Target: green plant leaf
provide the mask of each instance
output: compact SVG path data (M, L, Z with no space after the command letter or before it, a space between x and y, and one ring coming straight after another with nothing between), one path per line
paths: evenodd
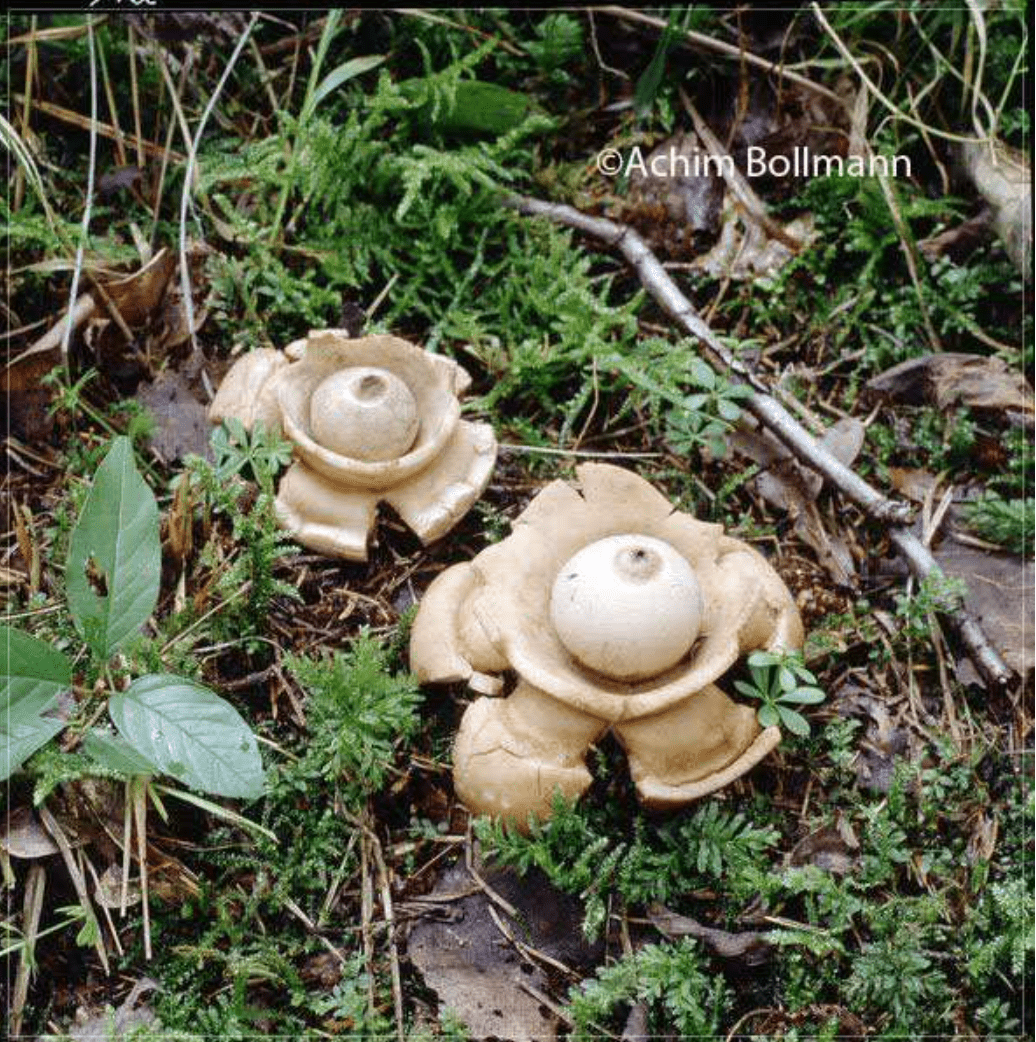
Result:
M383 55L369 55L356 57L345 61L329 73L321 82L314 92L310 104L311 109L315 109L325 97L344 83L375 68L385 60Z
M721 418L729 422L735 422L740 418L742 409L735 401L728 397L720 397L717 401L717 410Z
M68 603L75 625L98 657L106 661L149 617L158 599L161 565L158 508L153 494L136 469L130 439L118 436L95 474L93 485L70 540L66 577Z
M29 714L15 718L0 719L0 781L6 780L30 755L45 744L65 727L66 721L60 719Z
M801 714L782 705L778 704L776 709L780 716L781 723L792 733L798 736L803 737L808 736L810 732L810 726L808 722Z
M733 682L736 690L744 696L758 699L762 697L758 688L744 681L737 680Z
M824 701L826 697L824 690L814 687L802 687L781 696L780 703L807 704L817 704Z
M14 711L14 707L22 703L32 707L31 714L41 712L54 697L71 686L71 664L63 653L44 642L12 628L0 626L0 716Z
M643 119L649 115L653 106L665 72L666 60L674 33L673 21L674 13L662 34L649 64L637 81L634 94L634 107L638 119Z
M755 651L750 654L747 660L748 664L753 667L767 667L781 664L782 660L781 656L771 652L761 651Z
M781 718L778 713L778 707L768 703L759 708L757 712L757 718L760 725L764 727L779 726Z
M83 741L84 751L101 765L122 774L130 776L146 774L151 775L159 773L159 768L135 749L119 735L98 729L94 729L87 733Z
M11 628L0 626L0 780L5 780L34 752L61 731L65 725L65 720L40 715L55 707L57 696L71 685L71 664L64 654L44 642Z
M110 698L109 711L120 733L133 748L162 771L171 775L187 786L227 797L256 798L263 792L264 776L255 736L234 707L210 690L179 676L156 674L137 678L124 693L116 693Z

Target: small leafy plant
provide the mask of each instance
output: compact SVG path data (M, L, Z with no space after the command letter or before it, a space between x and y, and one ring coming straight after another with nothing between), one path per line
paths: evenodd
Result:
M758 651L749 655L748 664L751 682L735 681L736 690L747 697L760 700L762 704L757 711L758 721L762 727L782 726L795 735L808 737L811 724L792 706L818 704L824 700L826 694L817 686L817 680L797 654L781 654Z
M84 735L84 749L102 768L132 777L167 773L189 787L222 796L253 798L261 794L265 778L254 734L233 706L212 691L184 677L163 673L142 675L128 682L113 667L113 656L128 645L154 610L159 594L161 567L158 508L155 498L135 467L130 440L116 437L99 469L71 537L65 574L68 612L85 645L87 673L98 676L93 691L108 691L107 708L116 730L92 728ZM66 692L85 693L74 683L75 662L59 649L18 630L2 626L0 636L0 780L7 778L30 756L72 723L74 715L59 707ZM92 694L84 693L92 711Z
M1017 554L1023 555L1032 551L1034 530L1036 526L1036 501L1033 497L1012 499L1006 499L995 493L989 493L966 507L966 517L969 524L980 536Z

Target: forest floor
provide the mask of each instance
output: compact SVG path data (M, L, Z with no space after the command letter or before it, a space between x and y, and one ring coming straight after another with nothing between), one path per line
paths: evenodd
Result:
M4 525L0 569L5 604L4 960L9 1034L77 1038L646 1038L1032 1037L1033 1029L1033 376L1029 52L1024 6L825 6L783 11L638 10L7 16ZM678 509L753 546L786 584L806 630L801 656L739 663L718 683L782 732L780 747L731 784L675 811L641 806L621 743L609 732L590 748L588 791L524 833L470 813L453 791L452 741L475 692L462 683L419 685L407 656L414 615L434 577L504 539L538 492L588 462L633 470ZM278 526L273 499L293 447L265 430L211 425L205 410L234 361L329 328L402 337L465 368L464 419L492 425L500 448L484 494L449 532L425 546L390 506L380 506L364 562L304 549ZM149 714L170 685L182 695L184 764L163 757ZM241 779L229 785L218 753L189 760L221 726L239 742ZM636 263L591 217L635 231L655 259ZM696 326L680 326L672 301L693 305ZM813 437L789 448L788 424Z

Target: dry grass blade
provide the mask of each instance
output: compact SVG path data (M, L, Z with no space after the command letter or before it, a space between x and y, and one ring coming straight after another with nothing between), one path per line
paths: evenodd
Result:
M179 242L181 287L186 323L194 356L201 357L201 352L196 336L194 312L187 253L186 233L187 215L197 157L197 149L209 118L234 66L248 41L259 15L255 12L237 43L217 84L209 98L191 142L181 197Z
M743 49L692 30L682 30L679 34L689 43L747 64L799 85L840 105L844 102L836 93L808 78L785 68L780 64L769 61ZM628 21L649 25L663 31L667 25L666 20L640 11L611 6L588 9L594 13L606 14Z
M883 93L878 85L864 70L861 64L852 54L844 42L828 21L818 3L812 2L810 8L820 25L831 39L838 51L849 64L874 96L897 118L926 133L949 141L966 142L974 139L965 135L957 134L923 122L905 112Z
M46 806L41 804L38 811L41 821L58 846L88 924L92 925L94 938L94 947L106 975L111 973L107 953L100 931L98 922L91 903L85 881L73 855L71 845L61 825Z
M73 329L73 313L77 299L78 287L92 208L96 170L97 134L97 77L96 46L92 22L88 27L88 33L90 80L90 102L91 106L88 173L85 203L79 242L76 251L75 266L70 289L68 316L61 343L61 355L63 364L67 365L70 339Z
M11 993L8 1026L10 1037L14 1038L21 1034L22 1022L34 960L34 951L42 909L46 880L45 868L38 864L33 864L29 869L24 888L23 909L23 940L13 989Z
M398 950L395 937L395 920L388 874L380 842L376 836L370 833L371 847L377 869L382 911L385 920L388 938L395 1024L399 1042L404 1042L406 1034L404 1019L402 982Z
M145 953L145 957L149 962L152 956L149 902L149 883L147 861L147 778L142 776L131 781L131 799L137 842L137 853L140 877Z

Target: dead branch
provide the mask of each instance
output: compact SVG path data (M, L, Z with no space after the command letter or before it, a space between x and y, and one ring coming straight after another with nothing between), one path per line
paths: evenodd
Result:
M931 553L905 525L910 516L910 508L883 495L823 448L769 392L763 383L730 353L684 295L646 243L632 228L604 218L589 216L569 206L516 195L506 202L524 215L545 217L598 239L619 250L634 269L644 287L675 322L700 342L708 359L746 383L755 392L743 402L746 409L769 430L802 462L820 473L835 488L877 520L888 525L890 537L918 579L944 575ZM972 616L961 607L953 621L964 646L988 686L1007 687L1015 677Z

